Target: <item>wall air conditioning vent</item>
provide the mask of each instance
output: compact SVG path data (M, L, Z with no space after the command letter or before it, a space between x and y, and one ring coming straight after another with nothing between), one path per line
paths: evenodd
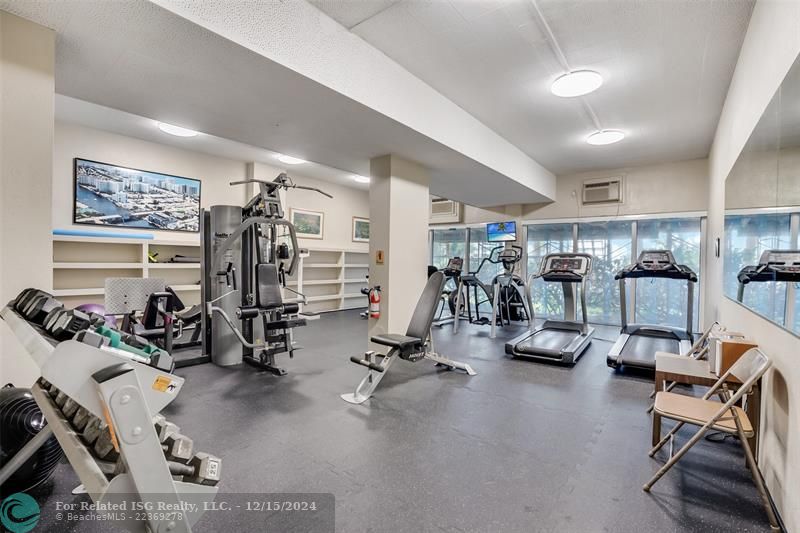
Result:
M623 203L623 181L622 177L614 177L612 178L607 178L587 180L583 183L582 198L583 205L610 204L619 203Z
M457 223L461 222L461 203L446 199L433 196L431 196L430 205L430 223Z

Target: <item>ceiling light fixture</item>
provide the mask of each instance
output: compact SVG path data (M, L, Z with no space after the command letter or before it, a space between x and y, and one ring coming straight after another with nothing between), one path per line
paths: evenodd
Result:
M170 124L161 122L157 123L159 129L163 132L172 135L180 137L193 137L198 136L199 132L193 130Z
M625 133L619 130L605 129L596 132L587 137L586 142L591 145L606 145L616 143L624 139L625 137Z
M603 78L599 73L589 70L578 70L562 75L553 82L551 86L551 91L554 95L567 98L581 96L592 92L599 88L603 82Z
M296 165L306 163L305 160L290 156L286 155L278 155L277 158L280 162L290 165Z
M352 178L355 182L359 183L366 184L370 183L371 179L372 178L364 176L358 175L353 175Z

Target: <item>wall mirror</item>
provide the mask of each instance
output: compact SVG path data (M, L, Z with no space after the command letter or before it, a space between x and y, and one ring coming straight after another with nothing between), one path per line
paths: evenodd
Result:
M724 291L726 296L795 334L800 336L800 242L797 235L800 230L800 59L798 59L771 100L726 180L724 251Z

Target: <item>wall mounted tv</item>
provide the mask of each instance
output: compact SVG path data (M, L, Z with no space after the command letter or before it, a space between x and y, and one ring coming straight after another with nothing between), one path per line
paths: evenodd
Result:
M486 228L487 234L487 240L490 242L499 242L516 241L516 222L511 221L509 222L489 223Z
M123 227L136 229L199 232L201 180L136 169L78 158L74 158L74 194L73 223L80 224Z

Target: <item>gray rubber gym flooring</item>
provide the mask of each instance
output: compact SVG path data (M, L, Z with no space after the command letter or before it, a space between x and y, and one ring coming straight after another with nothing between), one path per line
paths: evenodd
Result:
M650 445L650 417L645 413L653 381L642 375L615 374L604 362L610 343L597 339L573 369L508 358L503 352L504 339L519 333L521 328L499 330L495 341L488 338L488 327L466 326L454 337L449 327L434 332L437 350L472 365L478 376L436 369L430 362L396 362L370 401L358 407L341 401L339 394L351 391L367 370L347 361L366 348L366 324L354 311L328 314L296 332L304 347L293 360L279 359L290 374L279 378L250 367L227 369L208 364L178 370L186 379L185 389L165 414L195 440L195 448L220 455L224 460L220 500L234 493L332 493L335 497L335 523L337 532L543 532L766 531L770 529L737 441L728 438L723 443L701 442L647 494L640 487L665 461L666 448L653 460L646 456ZM271 523L259 512L229 520L223 513L207 513L194 531L304 531L303 527ZM64 496L77 482L68 465L60 465L51 497L70 500L81 497ZM68 528L57 526L43 511L41 528L61 531ZM92 522L75 526L76 531L107 530ZM614 328L598 328L597 337L614 339Z

